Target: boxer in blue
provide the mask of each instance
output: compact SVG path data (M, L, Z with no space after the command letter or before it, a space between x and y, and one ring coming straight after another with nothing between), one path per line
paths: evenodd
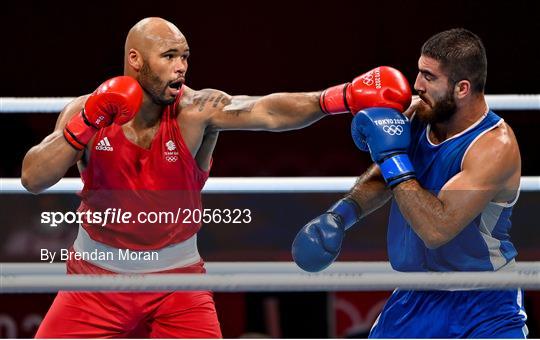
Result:
M511 268L517 253L509 237L511 211L518 198L521 173L521 162L518 144L511 128L487 106L484 95L487 67L485 50L480 38L466 29L453 29L434 35L423 45L418 63L419 71L414 87L420 96L404 114L392 108L368 108L357 113L351 125L353 140L361 150L370 152L374 164L360 177L350 193L322 215L309 222L298 234L293 243L292 251L295 262L306 271L320 271L332 263L339 253L345 231L366 215L392 200L388 229L387 245L390 263L395 270L407 272L418 271L496 271ZM483 290L432 291L406 291L398 289L390 297L370 333L372 338L524 338L528 335L522 290L487 291Z

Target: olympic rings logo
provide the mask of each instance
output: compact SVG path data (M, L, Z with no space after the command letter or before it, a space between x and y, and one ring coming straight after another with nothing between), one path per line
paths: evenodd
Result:
M363 76L363 80L362 80L364 84L368 86L372 86L374 83L374 77L373 72L369 72Z
M165 159L169 162L176 162L178 159L178 157L176 156L166 156Z
M390 135L401 135L403 132L403 127L400 125L386 125L383 127L383 131Z

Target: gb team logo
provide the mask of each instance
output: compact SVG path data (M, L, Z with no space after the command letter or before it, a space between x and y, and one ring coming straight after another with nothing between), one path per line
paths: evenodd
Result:
M113 148L109 141L107 137L105 137L99 141L95 149L101 151L113 151Z
M171 140L170 140L165 144L167 148L169 151L173 151L176 150L176 146L174 142Z
M178 159L178 153L175 143L171 140L170 140L165 143L165 146L168 151L164 151L164 158L169 162L176 162Z

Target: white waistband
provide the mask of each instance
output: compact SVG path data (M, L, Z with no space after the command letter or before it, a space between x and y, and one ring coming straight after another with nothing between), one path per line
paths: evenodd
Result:
M74 243L73 247L79 258L104 269L119 273L142 273L155 272L185 267L196 263L201 260L197 247L197 234L184 241L158 250L142 251L135 251L127 249L121 249L109 246L100 242L93 240L83 227L79 226L78 235Z

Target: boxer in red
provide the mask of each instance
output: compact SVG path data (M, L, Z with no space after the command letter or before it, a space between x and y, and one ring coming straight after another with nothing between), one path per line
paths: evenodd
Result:
M105 211L112 208L132 211L173 210L178 206L193 210L201 208L201 191L209 175L212 153L220 131L234 129L280 131L304 127L330 114L356 112L366 107L381 106L404 110L410 103L411 93L408 83L400 72L389 67L379 67L356 78L350 83L334 86L322 92L278 93L260 97L232 96L214 89L194 90L185 85L189 53L187 40L176 26L160 18L145 18L129 31L125 46L124 75L107 80L91 94L79 97L65 107L59 117L54 132L27 153L23 162L22 183L30 192L39 193L60 180L71 166L77 164L84 184L79 212ZM136 329L138 336L165 338L209 338L222 337L211 293L200 292L121 293L59 292L35 337L130 337ZM110 220L103 225L87 219L81 226L72 250L78 253L97 251L103 254L129 250L136 253L150 252L158 255L153 260L91 259L86 260L71 258L67 261L68 274L162 273L204 273L204 265L196 246L196 235L202 224L182 221L151 224L141 222L121 223L117 220Z

